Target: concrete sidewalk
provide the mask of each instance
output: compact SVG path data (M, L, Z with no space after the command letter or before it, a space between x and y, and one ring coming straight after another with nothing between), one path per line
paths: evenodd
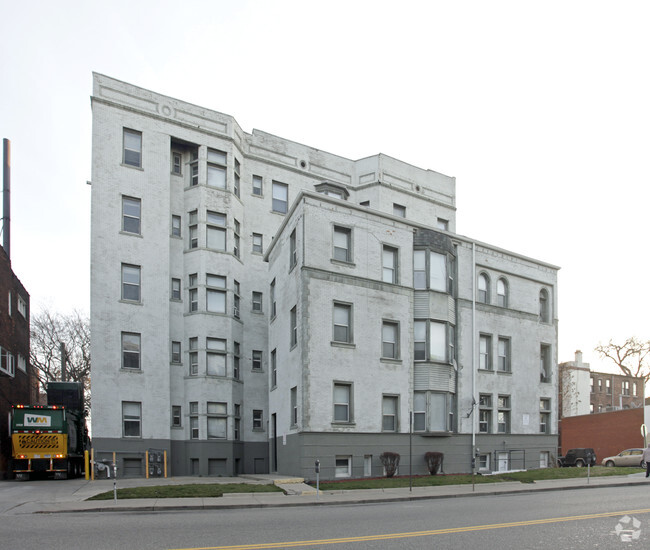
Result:
M41 498L19 503L2 513L11 515L40 513L162 511L199 509L208 510L213 509L279 507L366 504L372 503L511 494L539 491L551 491L643 485L650 485L643 472L622 476L537 481L533 483L508 482L445 486L382 489L327 491L316 494L315 488L304 484L300 480L278 476L245 476L234 478L173 478L148 480L138 479L122 479L117 482L118 488L152 485L162 485L204 483L240 483L263 484L274 483L289 493L243 493L229 494L216 498L126 499L122 500L91 501L85 500L96 494L113 490L113 480L79 481L78 487L69 493L58 493L49 497L44 490ZM62 483L74 483L74 479ZM0 484L0 496L4 485Z

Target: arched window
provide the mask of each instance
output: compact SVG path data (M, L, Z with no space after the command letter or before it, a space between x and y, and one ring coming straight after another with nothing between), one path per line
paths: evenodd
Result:
M484 273L480 273L478 279L478 301L484 303L489 303L489 277Z
M506 280L503 278L499 278L497 282L497 305L501 307L508 307L508 286Z
M541 322L550 322L550 308L548 291L545 289L541 289L539 296L539 317Z

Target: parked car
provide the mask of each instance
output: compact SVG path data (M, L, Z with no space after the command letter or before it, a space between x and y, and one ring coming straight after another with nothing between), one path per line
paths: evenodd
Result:
M559 467L570 467L568 466L583 467L588 465L592 466L596 464L596 454L592 448L576 448L568 450L564 457L559 457L557 462Z
M631 449L624 450L617 455L604 458L602 461L602 465L609 467L620 466L645 467L645 463L642 459L644 449L640 448L633 448Z

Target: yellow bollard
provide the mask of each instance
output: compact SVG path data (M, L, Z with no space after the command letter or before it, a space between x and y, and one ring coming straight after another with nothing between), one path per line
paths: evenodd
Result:
M164 450L164 477L167 478L167 452L168 451Z
M91 480L93 480L94 482L95 476L94 478L95 468L94 453L94 449L95 448L91 449Z
M146 479L149 479L149 455L148 451L149 450L145 451L145 469Z
M84 466L85 480L89 480L89 454L88 450L84 450Z

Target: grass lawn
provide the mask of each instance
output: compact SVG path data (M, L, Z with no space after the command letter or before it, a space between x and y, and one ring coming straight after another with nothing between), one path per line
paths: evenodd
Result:
M198 484L176 485L148 486L129 488L117 489L117 499L145 499L168 498L198 498L221 497L225 493L279 492L283 490L273 485L262 485L254 484L238 483L236 484ZM111 500L114 498L112 490L92 497L86 500Z

